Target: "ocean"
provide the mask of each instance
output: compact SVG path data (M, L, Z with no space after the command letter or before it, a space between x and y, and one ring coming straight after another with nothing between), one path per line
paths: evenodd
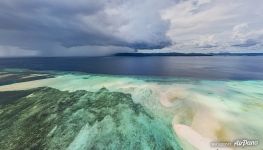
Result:
M229 79L238 80L263 79L263 56L204 56L180 57L182 56L174 57L161 57L156 56L152 57L52 57L44 58L46 57L38 58L0 58L0 68L21 68L35 70L50 70L61 71L82 72L96 74L122 75L137 76L148 76L171 77L184 77L204 79L216 79L225 80Z
M243 150L258 150L263 147L262 143L263 139L263 56L258 56L204 56L200 57L81 57L51 58L0 58L0 149L66 149L75 150L98 149L143 149L206 150L228 150L232 149Z

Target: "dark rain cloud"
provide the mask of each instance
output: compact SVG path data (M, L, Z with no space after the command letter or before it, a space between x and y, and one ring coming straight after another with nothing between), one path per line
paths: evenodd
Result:
M162 48L170 45L170 40L165 34L169 27L169 22L162 20L159 14L159 10L169 5L170 1L162 2L163 5L156 5L158 1L152 3L146 2L142 2L135 0L127 2L119 0L111 1L95 0L97 1L77 0L72 1L68 0L28 0L24 1L18 0L0 0L0 45L20 47L18 48L38 51L39 53L48 55L54 53L59 46L60 51L73 47L88 46L100 46L121 47L135 49L139 48L146 49ZM96 50L86 50L96 53ZM139 15L144 15L145 14L139 12L146 12L144 17ZM137 5L141 5L141 8L137 8ZM138 11L137 13L133 13L133 11Z

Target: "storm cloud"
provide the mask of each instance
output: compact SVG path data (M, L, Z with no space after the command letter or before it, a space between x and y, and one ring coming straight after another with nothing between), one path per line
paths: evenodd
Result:
M87 55L91 56L102 55L108 55L119 52L133 52L136 50L145 50L155 52L169 51L186 52L237 51L246 52L248 48L251 50L262 51L263 40L263 14L262 16L263 3L259 0L160 0L95 0L28 0L24 1L18 0L0 0L0 56L66 56Z
M41 55L57 55L67 53L74 54L73 48L78 56L80 49L86 49L87 53L91 53L95 54L103 48L108 47L110 51L119 51L122 47L123 51L137 49L147 49L162 48L170 45L170 40L165 34L169 27L169 22L162 19L158 11L166 8L175 1L166 1L151 0L141 1L137 0L127 1L118 0L110 1L98 0L94 1L78 0L73 1L69 0L29 0L25 1L15 0L2 0L0 3L0 45L9 49L15 48L15 51L19 49ZM1 49L2 53L5 49Z

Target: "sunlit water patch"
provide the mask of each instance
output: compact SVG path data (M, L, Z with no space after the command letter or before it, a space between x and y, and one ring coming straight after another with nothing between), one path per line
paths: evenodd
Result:
M218 149L210 146L211 142L218 141L234 141L238 139L244 139L259 140L259 145L251 147L244 147L244 149L259 149L263 140L263 80L257 80L238 81L226 80L222 81L175 78L141 78L131 77L77 74L64 73L49 78L4 85L0 86L1 103L0 107L1 129L0 135L2 139L0 145L4 149L27 148L70 149L180 149ZM240 147L225 147L220 149L240 149Z

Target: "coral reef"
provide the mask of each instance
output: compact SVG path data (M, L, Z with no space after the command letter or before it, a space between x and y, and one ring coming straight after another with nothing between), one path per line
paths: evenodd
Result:
M34 89L19 91L0 92L0 97L0 140L0 149L159 149L181 149L172 130L171 124L155 116L148 110L141 105L133 102L131 95L119 92L111 92L105 88L103 88L96 92L91 92L83 90L79 90L74 92L62 91L52 88L44 87Z

